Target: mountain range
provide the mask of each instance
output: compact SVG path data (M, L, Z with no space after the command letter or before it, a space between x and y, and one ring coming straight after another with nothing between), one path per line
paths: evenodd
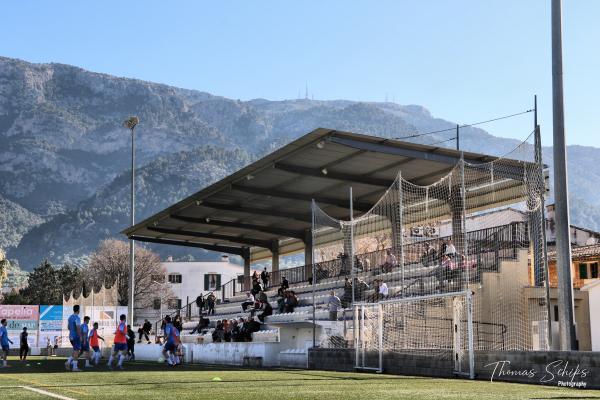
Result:
M242 101L166 85L90 72L77 67L59 64L34 64L19 60L0 57L0 247L6 248L9 258L17 260L23 269L30 270L45 258L57 263L67 262L82 263L103 238L120 237L119 232L128 225L129 202L130 134L120 123L131 114L139 116L141 123L136 130L137 184L137 219L141 220L300 136L320 127L370 134L390 138L409 136L414 133L447 129L456 126L454 122L436 118L424 107L383 102L364 102L344 100L325 101L304 99L273 101L262 99ZM569 145L568 152L572 223L592 229L600 230L600 198L594 196L595 184L600 181L599 148ZM515 148L520 141L493 136L478 127L461 128L461 149L501 156ZM154 248L163 256L172 255L177 258L216 259L218 255L205 251L163 246ZM451 131L408 139L420 143L437 143L452 137ZM544 147L544 162L552 168L552 147ZM442 142L439 146L454 146L454 142Z

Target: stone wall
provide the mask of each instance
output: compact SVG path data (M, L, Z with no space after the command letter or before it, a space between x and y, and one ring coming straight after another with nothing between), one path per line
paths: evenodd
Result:
M486 352L478 351L475 355L475 378L482 380L504 381L557 386L562 385L572 385L576 387L582 387L600 389L600 352L561 352L557 351L541 352ZM449 378L455 377L454 370L454 364L450 355L438 354L433 356L406 354L389 352L384 354L383 361L384 373L403 375L414 375ZM309 369L331 370L338 371L353 371L355 363L355 354L353 349L309 349ZM376 353L366 355L366 359L372 367L377 366Z

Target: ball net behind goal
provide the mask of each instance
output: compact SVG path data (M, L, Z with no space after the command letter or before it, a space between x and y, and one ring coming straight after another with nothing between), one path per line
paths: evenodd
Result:
M472 296L472 329L474 350L527 350L548 349L547 326L545 239L543 213L545 189L544 176L533 135L505 156L490 162L467 162L461 159L438 181L424 186L399 172L393 183L369 211L344 220L333 218L315 202L312 206L315 291L331 282L345 282L335 289L345 311L338 314L337 321L322 321L323 332L318 344L327 347L357 347L358 342L368 352L369 346L387 351L420 352L447 358L458 346L452 330L457 317L456 308L468 291ZM384 331L380 341L359 341L361 335L371 337L369 326ZM375 311L384 313L375 319L368 316ZM381 303L382 309L365 305ZM366 308L355 309L364 303Z

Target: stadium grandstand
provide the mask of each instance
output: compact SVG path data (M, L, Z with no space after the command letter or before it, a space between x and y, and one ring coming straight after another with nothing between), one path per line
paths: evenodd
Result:
M318 129L122 232L132 240L200 248L240 256L244 262L244 277L223 283L214 314L207 315L192 301L176 312L181 318L187 360L210 363L308 367L348 368L400 372L399 365L412 368L412 373L446 376L456 374L475 376L475 353L483 360L487 352L549 350L547 264L543 224L547 177L539 155L539 129L504 158L327 129ZM251 263L271 260L268 285L256 274L251 276ZM304 265L279 270L280 257L304 252ZM520 221L505 220L499 209L516 210L527 217ZM231 335L234 326L250 328L247 335ZM150 349L147 357L157 357L157 349ZM427 368L414 370L415 360Z

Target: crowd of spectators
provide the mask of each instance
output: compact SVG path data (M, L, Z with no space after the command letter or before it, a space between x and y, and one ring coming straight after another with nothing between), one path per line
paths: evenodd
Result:
M260 330L260 323L255 320L254 317L251 316L246 319L242 318L229 320L225 319L217 321L216 326L212 334L213 342L219 343L220 342L248 342L252 341L252 334Z

